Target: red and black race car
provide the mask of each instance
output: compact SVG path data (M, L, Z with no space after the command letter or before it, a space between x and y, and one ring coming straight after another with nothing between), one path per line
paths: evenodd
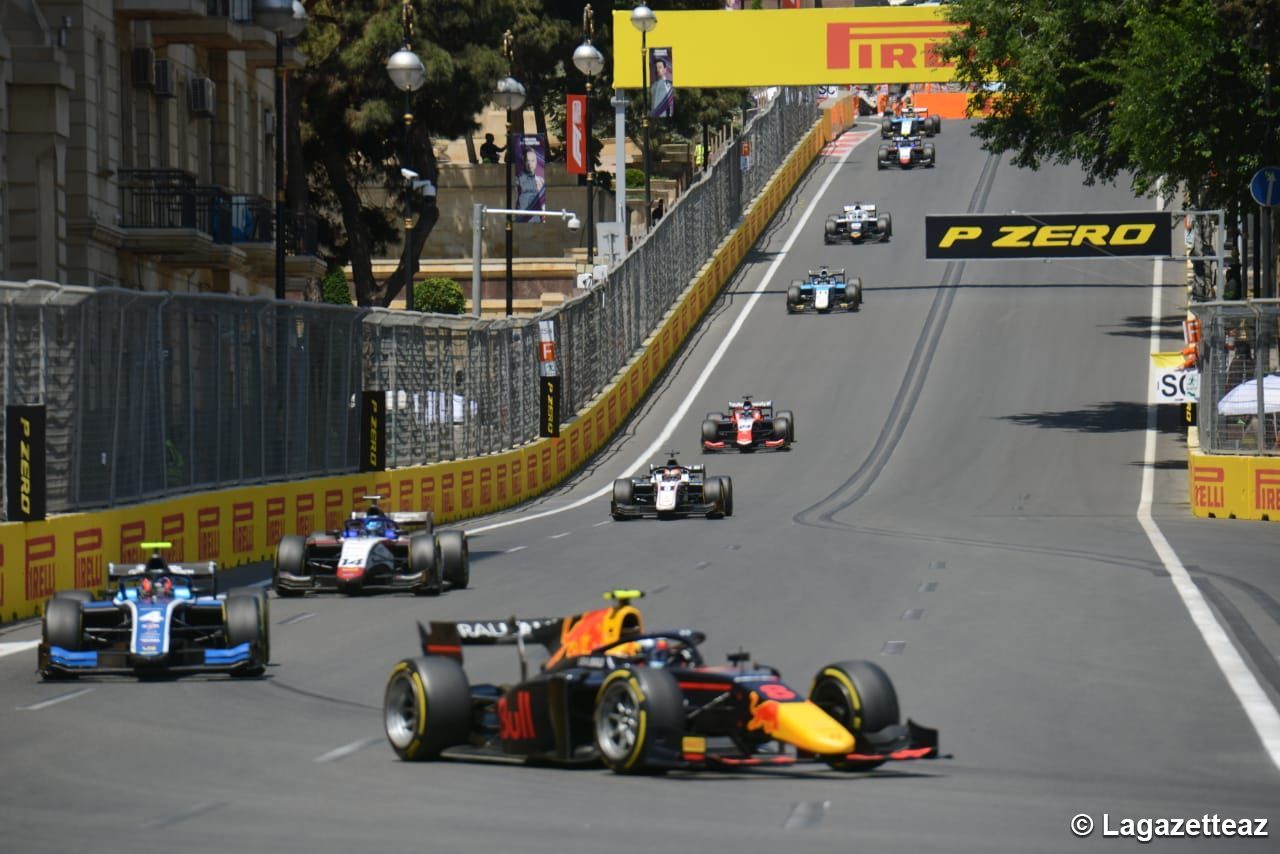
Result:
M378 591L407 590L419 595L437 595L447 586L464 589L469 583L469 549L464 531L434 531L431 512L384 512L377 503L381 496L364 496L371 503L365 511L354 511L341 529L314 533L308 536L284 536L278 544L273 575L273 588L279 597L301 596L310 591L334 591L351 594Z
M691 629L648 631L633 601L644 594L635 590L617 590L605 595L612 605L571 617L546 619L438 622L419 628L424 656L402 660L392 670L384 693L384 725L391 747L401 759L516 757L565 765L600 763L621 774L678 769L736 769L746 766L824 763L839 771L865 771L889 761L937 757L938 732L910 721L900 725L896 692L885 671L870 661L843 661L819 669L806 696L785 684L773 668L751 663L747 652L730 655L728 666L706 665L697 647L706 636ZM521 680L513 685L471 684L462 666L464 646L512 643L520 652ZM542 643L551 653L541 671L529 677L525 642Z
M718 412L708 413L702 425L702 445L704 451L717 451L735 448L745 452L753 451L758 448L780 449L789 447L795 440L794 428L795 422L793 413L784 409L775 413L772 400L754 401L748 396L739 401L729 401L729 415Z

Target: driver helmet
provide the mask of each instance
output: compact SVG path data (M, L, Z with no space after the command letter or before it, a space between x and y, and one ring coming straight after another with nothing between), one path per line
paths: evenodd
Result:
M385 536L387 531L386 520L382 517L368 517L365 523L365 534L371 536Z

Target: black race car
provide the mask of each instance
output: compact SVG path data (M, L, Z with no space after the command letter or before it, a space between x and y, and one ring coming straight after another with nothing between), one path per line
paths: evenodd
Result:
M688 515L704 515L708 518L721 518L733 515L733 495L731 478L727 476L706 477L704 465L682 466L677 459L674 450L665 465L650 464L648 476L614 480L610 511L614 519L621 520L649 515L665 518Z
M843 771L865 771L889 761L937 757L937 731L910 722L900 725L897 695L885 671L870 661L845 661L820 667L806 696L783 683L774 668L751 663L748 652L729 655L729 666L707 666L697 648L706 636L691 629L648 631L633 601L642 593L623 589L605 595L613 605L570 617L549 619L437 622L419 629L424 656L402 660L392 669L384 694L384 722L387 738L400 759L514 757L565 765L601 763L617 773L640 773L674 769L733 769L815 762ZM515 685L471 684L462 666L464 646L511 643L520 650L521 678ZM529 677L526 642L543 644L551 655L539 672Z
M438 595L446 585L463 589L469 584L469 552L464 531L434 531L431 512L384 512L377 503L381 496L365 496L370 503L366 511L353 511L342 529L315 533L308 536L284 536L278 544L272 584L279 597L300 596L310 590L326 590L354 594L373 591L408 590L420 595Z
M146 563L107 565L112 597L101 600L88 590L59 591L46 605L42 623L42 638L37 650L39 672L46 678L70 678L91 674L166 676L194 673L225 672L233 676L261 676L270 659L268 602L263 589L240 589L218 594L215 563L169 564L161 554L172 545L166 542L142 543L152 554Z

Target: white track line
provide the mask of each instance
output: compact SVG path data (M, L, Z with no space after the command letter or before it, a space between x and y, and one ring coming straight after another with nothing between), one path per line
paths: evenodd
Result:
M382 741L382 736L360 739L316 757L313 761L317 763L326 763L335 761L370 747Z
M1253 726L1275 766L1280 769L1280 715L1224 630L1193 580L1151 515L1154 482L1156 443L1156 406L1152 403L1148 408L1140 505L1136 516L1167 572L1192 620ZM1150 353L1160 352L1159 320L1162 315L1161 295L1163 284L1162 260L1158 259L1154 261L1151 312ZM1154 363L1150 360L1148 387L1153 387L1156 377Z
M685 415L734 340L786 257L829 187L856 146L874 137L876 131L856 132L848 133L866 134L857 139L856 143L841 155L800 217L784 245L743 307L739 315L718 346L660 434L619 476L627 476L638 469L665 448L677 425ZM541 519L583 506L603 497L611 491L613 484L608 484L595 491L564 506L472 528L465 531L469 535L480 533Z
M18 710L27 711L38 711L49 707L87 694L94 690L92 687L86 687L64 694L56 696L47 700L26 705L14 707Z
M4 657L10 655L20 653L34 648L38 646L41 641L37 640L10 642L4 642L0 643L0 657Z

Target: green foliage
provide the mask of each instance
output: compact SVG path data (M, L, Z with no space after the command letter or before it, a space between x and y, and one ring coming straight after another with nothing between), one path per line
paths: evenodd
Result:
M352 305L350 289L345 273L341 267L333 266L321 280L321 297L323 302L338 305Z
M419 311L456 315L462 315L466 309L466 298L460 285L451 278L433 277L414 283L414 308Z
M1121 0L1112 4L1086 0L958 0L946 8L948 16L962 26L942 52L956 67L958 81L975 86L996 79L1006 84L1003 91L982 96L992 115L977 126L976 133L993 152L1014 152L1016 164L1036 168L1042 161L1080 162L1090 180L1113 180L1126 172L1138 192L1152 192L1157 182L1186 185L1195 205L1217 205L1246 200L1248 176L1278 151L1263 152L1280 103L1266 107L1263 65L1276 50L1268 36L1280 19L1280 0Z
M627 167L626 172L626 185L628 189L634 189L643 188L644 184L644 173L643 169Z

